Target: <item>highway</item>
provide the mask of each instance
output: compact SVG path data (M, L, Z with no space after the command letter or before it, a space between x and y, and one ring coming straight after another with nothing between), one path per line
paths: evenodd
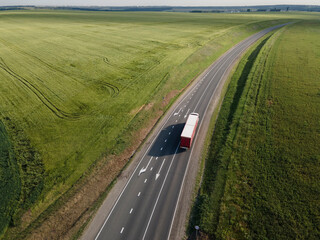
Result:
M286 24L271 27L251 36L233 47L208 68L199 80L191 86L175 105L173 110L169 111L158 131L153 135L154 137L146 142L145 150L137 154L140 160L114 204L107 216L99 225L99 227L93 239L100 240L133 239L160 240L169 239L181 192L186 176L186 172L189 165L190 161L198 161L198 159L192 158L193 148L197 148L197 134L191 150L184 150L179 148L180 136L188 115L192 112L199 112L200 118L197 131L202 128L202 120L205 115L213 97L218 94L217 89L227 73L234 65L239 57L255 42L269 32Z

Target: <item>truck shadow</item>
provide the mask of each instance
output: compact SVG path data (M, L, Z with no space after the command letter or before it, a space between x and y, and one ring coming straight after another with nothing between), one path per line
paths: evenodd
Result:
M178 123L180 124L176 124L170 125L163 129L157 137L155 141L151 147L148 153L149 156L158 157L166 156L175 154L176 152L177 151L177 154L186 150L184 149L178 148L178 151L177 147L180 142L180 136L184 127L185 123Z

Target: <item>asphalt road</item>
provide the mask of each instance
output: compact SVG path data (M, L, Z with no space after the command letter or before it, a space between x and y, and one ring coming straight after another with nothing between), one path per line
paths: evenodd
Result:
M123 239L129 240L146 239L161 240L169 238L181 191L186 175L186 171L190 161L197 161L197 159L191 159L193 148L197 148L197 138L193 143L192 149L187 150L179 149L180 136L188 115L192 112L197 112L200 116L198 131L202 125L202 120L214 95L217 94L216 90L224 76L233 65L238 57L251 45L260 38L269 32L284 25L284 24L266 29L248 38L235 46L220 58L211 66L200 80L195 84L188 91L176 106L174 110L167 118L155 137L147 142L148 145L147 150L141 153L141 159L133 173L128 180L125 186L104 222L101 222L101 227L96 234L95 240L110 239L110 240Z

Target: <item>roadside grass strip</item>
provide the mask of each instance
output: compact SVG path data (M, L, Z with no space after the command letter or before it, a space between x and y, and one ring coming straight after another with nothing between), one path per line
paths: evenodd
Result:
M320 166L320 152L319 148L320 138L320 100L319 96L320 82L318 81L320 60L319 31L320 21L305 20L288 26L274 33L271 37L264 40L254 49L243 58L232 78L220 111L207 157L203 181L195 206L190 225L199 225L203 235L214 239L318 239L320 232L319 226Z

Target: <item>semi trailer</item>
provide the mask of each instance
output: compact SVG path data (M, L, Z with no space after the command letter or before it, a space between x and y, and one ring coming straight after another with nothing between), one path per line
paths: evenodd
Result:
M193 140L197 127L199 119L199 114L197 113L191 113L188 117L186 123L182 132L181 137L180 148L188 149L191 147Z

